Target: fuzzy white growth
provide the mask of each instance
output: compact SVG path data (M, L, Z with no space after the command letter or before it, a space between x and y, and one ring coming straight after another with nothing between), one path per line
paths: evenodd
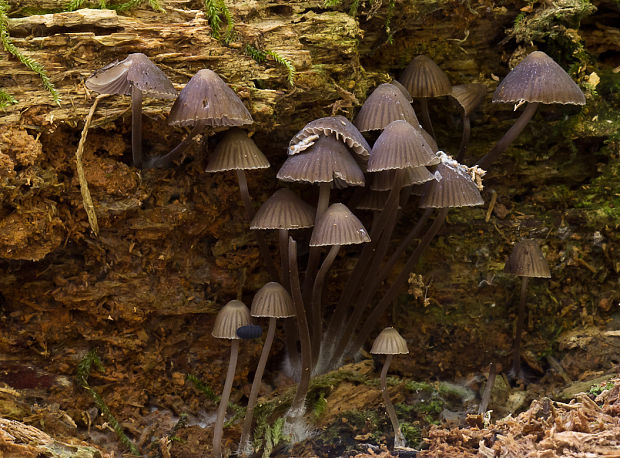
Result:
M283 431L282 433L290 439L291 444L294 444L303 441L316 435L316 431L306 421L304 417L305 409L304 407L297 409L288 411L286 415L286 419Z
M318 139L319 135L315 134L301 140L297 143L288 147L288 155L294 155L299 153L311 147Z
M442 151L438 151L437 154L443 164L450 167L462 176L469 177L476 185L479 191L483 190L482 178L487 172L476 165L472 167L465 166L454 159L449 155Z

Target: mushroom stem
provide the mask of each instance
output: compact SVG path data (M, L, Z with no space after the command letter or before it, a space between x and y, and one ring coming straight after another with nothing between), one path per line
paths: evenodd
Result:
M340 245L333 245L323 262L317 274L314 284L312 294L312 350L313 362L316 363L319 354L322 334L322 318L321 301L325 279L327 274L333 263L341 247Z
M389 354L386 357L381 373L380 380L382 395L387 412L393 427L395 436L394 443L394 448L404 447L406 443L399 426L399 424L394 407L390 399L386 381L387 373L393 357L393 355Z
M487 381L478 410L478 415L484 415L487 410L490 400L496 376L496 367L495 363L490 363L489 370L489 374L487 378Z
M297 263L297 249L295 240L291 237L289 240L289 265L291 289L291 293L295 309L301 346L301 373L295 396L290 407L288 416L289 418L298 417L303 414L306 395L309 387L312 360L310 335L299 281L299 277Z
M426 129L435 140L435 135L432 124L428 104L428 99L425 97L420 98L420 103L422 116Z
M477 165L486 170L508 146L516 139L534 115L539 104L538 102L530 102L515 123L496 144L493 149L478 161Z
M274 338L276 327L276 317L270 317L266 337L256 371L254 377L244 419L238 453L244 457L252 453L252 448L250 442L250 433L253 417L253 413L262 379L263 374L265 369L269 354Z
M213 457L218 458L222 457L221 446L221 442L223 435L223 429L224 419L231 391L236 368L239 345L239 340L233 339L231 343L230 357L229 364L224 386L217 413L213 436Z
M458 152L456 158L459 163L461 163L467 149L470 137L471 130L471 126L470 119L468 115L464 113L462 118L463 128L462 137Z
M241 196L245 211L246 222L249 225L254 215L251 202L245 171L241 169L237 169L235 170L237 177ZM278 274L270 254L263 231L253 231L256 237L260 254L272 280L279 278Z
M297 347L298 335L297 328L293 320L287 318L284 322L284 326L286 345L289 361L292 367L298 366L300 355ZM288 260L288 237L289 239L288 229L279 229L278 232L281 263L280 282L287 291L291 292L290 282Z
M169 152L161 156L151 157L144 162L144 168L165 168L170 167L174 160L176 160L189 146L193 142L193 138L203 130L204 126L195 125L187 136L175 147Z
M529 277L523 276L521 286L519 306L514 340L513 345L513 355L512 374L518 378L522 378L522 374L520 360L520 347L521 337L525 316L525 306L528 278Z
M441 208L435 219L422 238L418 246L411 255L399 274L383 297L368 316L362 327L349 347L349 354L357 353L377 324L379 320L387 308L396 297L402 287L406 282L410 273L413 269L423 253L434 237L442 227L448 212L450 208Z
M141 168L143 160L142 155L142 92L133 84L131 93L132 99L132 151L133 163L136 168Z

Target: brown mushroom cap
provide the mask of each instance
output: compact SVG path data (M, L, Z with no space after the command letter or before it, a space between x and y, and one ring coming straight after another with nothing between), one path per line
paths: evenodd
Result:
M405 98L409 103L413 103L413 99L411 95L405 86L402 85L399 81L394 79L389 83L391 84L399 89Z
M374 341L370 353L373 354L385 354L389 355L402 354L408 354L409 352L405 339L399 334L397 330L392 327L387 327L381 331Z
M267 168L271 165L265 156L256 145L254 141L248 137L246 130L238 128L233 128L228 131L216 146L213 152L209 157L208 165L205 170L207 172L217 172L231 170L246 170Z
M212 334L213 337L227 339L239 339L236 332L238 328L245 326L250 324L250 315L249 310L245 304L238 300L232 300L225 305L219 312L216 318Z
M216 73L208 69L202 69L193 76L180 93L171 110L169 117L169 124L175 126L190 126L198 124L206 126L218 127L225 126L238 126L254 123L250 113L236 94Z
M572 79L555 61L542 51L534 51L521 61L499 84L493 96L492 102L518 103L523 101L547 104L555 103L585 105L585 97L583 93Z
M112 63L97 71L86 80L85 84L88 89L104 94L119 94L130 95L132 86L134 86L146 95L152 97L168 99L172 99L177 96L177 92L161 69L154 64L147 56L141 53L132 53L122 61Z
M367 170L371 172L394 169L403 169L409 167L418 167L432 165L439 163L439 159L425 140L420 131L407 122L402 120L397 120L390 123L383 131L374 144L368 161Z
M437 97L451 94L451 85L447 75L433 60L424 55L419 55L413 59L402 73L399 79L403 85L414 98L423 97Z
M308 148L313 145L316 139L304 142L307 139L312 136L326 136L333 135L339 140L343 142L357 154L363 157L369 157L370 147L367 141L355 126L347 119L343 115L320 118L310 122L290 140L288 154L296 154Z
M423 193L419 203L419 208L443 208L481 205L484 203L478 187L464 167L452 160L448 162L443 162L438 165L436 172L440 175L441 179L437 180L431 180L423 185Z
M548 264L537 242L531 239L523 239L515 244L507 262L505 266L505 272L514 274L518 276L527 277L550 278L551 276Z
M476 83L469 83L467 84L452 86L451 96L455 98L464 110L466 116L469 116L485 99L487 92L487 88L484 84Z
M425 183L435 178L435 175L429 171L426 167L410 167L403 169L401 176L403 182L401 186L407 186ZM392 171L388 170L373 173L373 177L371 182L370 189L374 191L387 191L391 190L394 178Z
M314 145L302 153L293 155L288 157L278 172L277 179L288 182L297 181L313 183L333 183L336 187L355 186L364 186L365 182L364 176L362 171L344 144L332 136L320 136Z
M342 203L335 203L330 206L321 217L314 228L309 245L312 246L325 246L357 244L369 242L370 238L366 230L360 220Z
M262 287L254 296L251 307L251 315L255 317L286 318L295 316L295 310L291 296L287 290L279 283L275 282L269 282Z
M419 122L412 107L399 89L389 83L385 83L378 86L368 97L362 106L355 119L354 123L361 132L384 129L387 125L396 120L404 120L414 126L420 126Z
M315 213L315 209L300 198L294 193L288 189L284 188L278 190L259 208L251 222L250 229L295 229L312 227L314 225Z

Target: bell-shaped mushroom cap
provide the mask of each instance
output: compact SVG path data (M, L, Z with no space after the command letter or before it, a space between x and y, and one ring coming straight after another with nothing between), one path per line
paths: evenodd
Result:
M487 88L484 84L476 83L469 83L467 84L452 86L451 96L455 98L464 110L466 116L469 116L483 101L486 96Z
M422 135L422 136L431 148L431 149L434 153L438 153L439 149L438 145L433 137L424 129L420 126L419 130Z
M451 84L445 72L439 68L433 60L424 55L419 55L412 60L401 75L400 81L403 85L414 98L423 97L437 97L451 94Z
M585 105L585 97L583 93L571 78L555 61L542 51L534 51L519 63L499 84L493 96L492 102L518 103L523 101L547 104L555 103Z
M387 125L396 120L404 120L414 126L419 126L419 122L412 107L399 89L389 83L385 83L378 86L368 97L362 106L355 119L354 123L361 132L384 129Z
M122 61L112 63L97 71L86 80L85 84L88 89L104 94L119 94L130 95L133 85L147 96L159 98L172 99L177 96L177 92L161 69L154 64L147 56L141 53L132 53Z
M249 310L245 304L238 300L232 300L225 305L219 312L216 318L212 333L213 337L227 339L239 339L236 332L238 328L250 324L250 315Z
M409 352L405 339L399 334L397 330L392 327L387 327L377 336L373 343L370 353L373 354L386 354L390 355L401 354L408 354Z
M367 170L371 172L394 169L401 169L409 167L418 167L437 164L439 160L437 156L432 149L424 139L420 131L407 122L402 120L398 120L390 123L383 131L374 144L368 161Z
M239 128L233 128L228 131L214 149L214 153L209 156L208 164L205 171L208 172L217 172L231 170L246 170L267 168L271 165L252 139L248 137L247 132Z
M409 167L402 170L399 177L402 181L401 187L424 183L435 178L435 175L429 171L426 167ZM387 191L391 190L394 178L392 170L387 170L373 173L372 183L371 181L370 189L376 191Z
M180 93L171 110L169 117L169 124L175 126L191 126L196 124L215 127L228 126L238 126L254 123L250 113L236 94L216 73L208 69L202 69L193 76Z
M288 157L278 172L277 179L288 182L297 181L313 183L333 183L337 188L348 186L364 186L365 182L364 176L362 171L344 144L332 136L320 136L314 145L302 153L293 155Z
M315 213L315 209L300 198L294 193L288 189L284 188L278 190L259 208L250 224L250 229L296 229L312 227L314 225Z
M526 277L549 278L551 277L548 265L537 242L531 239L523 239L515 244L507 262L505 266L505 272L514 274L518 276Z
M484 172L476 167L472 168L468 168L460 164L448 156L442 154L442 161L437 167L436 174L441 177L439 180L431 180L423 185L423 193L419 203L419 207L424 208L443 208L482 205L484 202L481 196L478 186L472 177L472 174L478 181Z
M366 230L360 220L342 203L334 203L326 210L317 223L312 233L309 246L325 246L357 244L369 242L370 238Z
M370 147L367 141L355 126L347 119L343 116L339 115L338 116L326 117L320 118L310 122L293 137L289 144L288 155L298 154L313 145L320 135L325 136L333 135L339 140L343 142L357 154L362 157L368 157L370 153Z
M262 287L254 296L251 307L251 315L255 317L284 318L295 316L295 309L290 295L286 289L279 283L275 282L269 282Z
M383 190L379 191L370 189L365 191L356 206L357 209L361 210L380 211L384 209L387 203L387 200L389 196L389 192ZM399 204L399 209L401 208Z
M389 83L391 84L399 89L405 98L409 103L413 103L413 99L411 95L405 87L399 81L394 79Z

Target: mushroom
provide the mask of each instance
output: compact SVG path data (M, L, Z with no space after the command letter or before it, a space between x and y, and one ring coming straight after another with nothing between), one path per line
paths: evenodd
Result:
M245 170L251 170L267 168L271 165L252 139L248 137L247 132L239 128L231 128L217 145L207 164L205 172L218 172L235 170L245 211L246 222L250 224L254 215ZM256 232L256 236L261 256L271 276L277 279L277 273L274 267L265 238L261 232Z
M287 290L281 285L275 282L269 282L262 287L256 294L253 299L250 312L253 317L265 317L269 318L269 324L264 344L254 377L247 406L238 450L238 454L242 456L246 456L252 453L252 448L249 440L254 408L256 404L259 389L270 351L274 338L276 327L276 320L279 318L287 318L295 316L295 312L291 297Z
M361 132L376 130L382 130L393 121L398 120L404 120L416 127L420 125L413 108L400 90L392 84L385 83L380 85L369 95L355 118L354 123Z
M476 83L467 84L452 86L451 95L460 105L463 110L462 122L463 124L463 130L461 142L456 158L457 161L461 162L465 153L469 142L471 126L470 125L470 115L483 101L487 93L487 89L485 85Z
M181 92L173 105L168 119L170 125L182 127L191 125L192 129L188 136L167 154L157 157L150 158L147 162L147 166L151 168L164 168L170 166L175 159L188 147L194 137L207 127L222 129L230 127L252 124L253 120L249 112L237 95L216 73L208 69L202 69L193 76Z
M513 359L511 375L517 378L523 378L520 362L520 345L521 337L525 315L525 304L528 279L532 277L541 278L551 278L550 270L537 242L531 239L523 239L514 245L513 249L505 266L505 272L513 274L522 277L518 314L513 345Z
M132 117L132 147L133 163L135 167L142 168L142 101L143 95L159 98L173 99L177 96L177 92L165 74L145 55L141 53L132 53L122 61L112 63L99 70L87 79L85 84L88 89L104 94L118 94L131 95Z
M480 159L477 163L480 167L487 169L495 160L519 135L536 112L539 103L548 104L552 103L585 105L585 97L583 93L571 78L555 61L542 51L534 51L524 59L500 82L493 96L492 102L515 103L515 109L523 103L528 102L527 106L515 123L496 144L490 152Z
M405 70L401 74L400 81L414 99L419 98L421 102L422 116L425 123L425 129L429 131L432 137L436 138L433 130L428 107L428 98L450 95L451 91L451 85L447 75L437 65L433 60L424 55L419 55L412 60Z
M219 312L216 318L212 334L212 336L220 339L231 339L231 345L229 364L224 386L219 405L213 435L213 457L220 458L222 455L221 446L224 418L230 395L236 367L239 345L239 337L237 334L237 330L242 327L250 324L250 314L246 305L242 302L238 300L232 300L225 305Z
M409 352L405 339L392 327L387 327L377 336L370 351L371 354L381 354L386 355L380 377L380 382L383 400L389 417L393 427L395 437L394 444L394 449L405 447L406 443L403 435L400 429L399 424L394 407L391 401L387 387L386 378L393 356L399 354L408 354Z

